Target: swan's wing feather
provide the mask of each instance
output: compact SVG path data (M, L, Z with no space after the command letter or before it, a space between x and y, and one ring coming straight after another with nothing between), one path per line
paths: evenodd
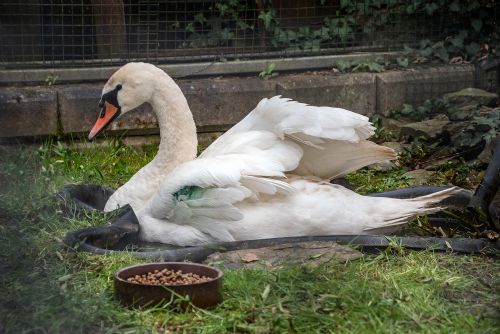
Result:
M322 178L329 178L341 176L370 164L392 159L396 156L393 150L366 141L374 132L374 128L367 117L341 108L321 107L311 106L277 96L269 99L264 99L241 121L219 138L202 153L199 157L215 157L230 153L236 154L240 153L251 154L256 150L265 149L268 153L289 154L288 151L274 148L275 140L268 140L276 137L287 143L295 144L295 152L302 155L290 154L290 163L284 167L293 166L298 158L297 168L283 169L304 176L316 176ZM281 160L283 164L287 160Z
M282 138L285 134L302 133L315 137L356 142L362 139L366 139L374 133L374 128L370 123L367 117L341 108L323 107L312 106L285 98L278 96L268 99L263 99L251 113L247 119L245 119L231 130L236 132L246 131L248 127L257 129L262 128L278 133Z
M229 130L227 133L232 133L245 132L253 130L266 130L275 133L282 138L287 134L301 133L315 137L354 142L367 138L374 134L375 129L369 121L368 117L340 108L312 106L279 96L276 96L269 99L265 98L260 101L254 110L249 113L245 118Z
M180 225L188 225L194 227L218 240L232 240L226 229L216 222L225 221L235 221L243 218L242 214L235 205L248 198L258 198L261 193L272 195L279 193L284 194L290 193L294 190L284 181L268 177L283 176L284 165L280 160L284 158L278 154L271 155L262 150L257 150L253 160L244 154L229 154L214 158L200 158L183 164L174 169L162 183L160 189L146 205L144 209L148 216ZM288 145L286 142L277 145Z

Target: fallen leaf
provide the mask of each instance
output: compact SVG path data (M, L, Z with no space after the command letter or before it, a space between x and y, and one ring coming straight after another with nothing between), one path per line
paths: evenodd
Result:
M60 282L64 282L68 280L72 277L72 274L68 274L63 276L62 276L58 278L59 283Z
M270 285L266 285L265 289L264 290L261 295L262 299L265 301L267 298L270 292Z
M324 255L324 253L320 253L316 254L310 256L311 259L315 259L320 257Z
M247 253L243 255L242 254L241 259L242 261L247 263L249 262L253 262L259 260L258 256L256 254L252 253Z
M413 63L417 63L416 64L420 63L424 63L429 61L429 59L425 57L421 56L418 56L414 58Z
M465 62L463 58L464 57L459 56L455 56L457 57L454 57L449 60L449 64L463 64Z
M55 251L55 255L60 259L58 260L64 261L64 259L62 255L59 251Z
M486 230L488 231L485 231L487 238L491 240L495 240L499 239L500 236L499 233L496 232L491 230Z

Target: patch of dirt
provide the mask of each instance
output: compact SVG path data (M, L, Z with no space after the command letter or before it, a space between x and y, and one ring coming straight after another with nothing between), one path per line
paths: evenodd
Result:
M275 269L279 268L285 264L301 264L311 266L315 266L323 264L333 260L340 261L354 260L362 256L362 253L347 246L340 245L332 241L314 241L310 242L292 243L254 249L250 249L238 250L221 253L218 252L211 255L203 262L207 264L217 264L229 268Z

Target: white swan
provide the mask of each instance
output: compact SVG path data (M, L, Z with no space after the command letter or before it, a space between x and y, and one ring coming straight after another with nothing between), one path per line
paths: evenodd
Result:
M184 162L193 160L197 154L197 138L196 129L192 114L185 98L177 84L164 72L153 65L142 63L131 63L124 66L113 75L104 86L100 104L101 108L101 114L89 135L89 139L93 138L117 117L139 106L145 102L151 104L159 125L161 141L157 154L153 160L133 175L130 180L115 191L106 204L104 211L110 211L129 203L135 211L142 207L158 190L161 180L177 166Z
M339 177L364 166L394 158L394 151L366 140L375 130L366 117L343 109L326 107L314 107L279 97L263 99L251 113L212 144L196 160L196 133L193 119L185 98L179 88L167 74L153 65L142 63L129 63L117 71L104 86L101 102L101 114L88 137L93 138L115 118L148 101L152 105L160 126L161 143L157 157L136 174L111 197L106 205L108 211L128 203L132 205L140 224L140 238L147 241L184 245L193 245L214 242L291 236L333 234L364 234L401 225L416 215L439 211L441 207L431 207L457 191L453 188L429 195L407 200L361 196L340 186L331 184L324 180Z

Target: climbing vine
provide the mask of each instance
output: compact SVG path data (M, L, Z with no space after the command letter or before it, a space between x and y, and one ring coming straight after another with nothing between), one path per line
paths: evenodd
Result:
M337 7L332 7L330 2L323 0L316 1L318 8L325 8L325 17L319 22L291 27L284 25L279 15L279 7L270 0L257 2L244 0L219 0L194 15L191 21L183 23L176 22L172 25L177 29L184 29L187 36L182 46L188 48L228 46L245 46L245 36L263 37L259 47L265 47L269 50L296 51L318 51L330 48L357 47L366 46L374 49L392 46L404 49L404 54L397 59L397 64L404 68L411 64L436 60L455 63L485 58L495 53L500 40L499 25L495 13L499 8L494 0L413 0L409 1L397 0L360 0L356 1L340 0ZM292 0L288 6L294 6Z
M237 0L227 0L223 1L216 1L205 10L200 11L196 14L191 22L187 22L184 29L188 37L182 46L185 47L196 48L225 46L229 46L237 37L237 32L253 31L255 22L246 19L245 15L250 9L247 1ZM181 27L181 22L175 22L172 27L176 29Z
M498 5L492 0L455 1L441 0L414 0L407 8L407 13L423 12L435 21L438 16L446 19L446 24L442 24L442 30L437 41L426 39L420 40L418 45L413 47L405 46L405 55L414 58L418 62L434 59L454 63L464 60L475 60L482 59L495 54L500 42L500 29L497 20L497 15Z

